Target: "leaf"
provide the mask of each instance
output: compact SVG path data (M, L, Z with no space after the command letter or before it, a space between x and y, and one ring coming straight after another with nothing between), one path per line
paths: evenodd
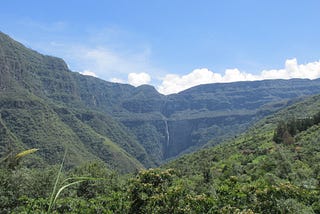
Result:
M39 150L39 149L34 148L32 149L26 150L19 153L15 156L15 159L18 160L23 157L29 154L31 154Z

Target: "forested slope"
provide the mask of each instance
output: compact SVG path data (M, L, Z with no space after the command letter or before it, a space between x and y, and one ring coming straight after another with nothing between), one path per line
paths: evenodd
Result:
M71 167L92 160L104 161L109 167L123 172L134 171L143 167L154 167L169 159L175 158L182 154L197 150L205 145L210 146L218 144L226 139L233 138L253 125L256 121L306 97L320 92L320 80L307 80L301 79L246 82L201 85L176 94L166 96L158 93L154 87L146 85L135 87L129 85L107 82L97 78L86 76L70 71L63 59L43 55L27 48L4 34L0 32L0 105L1 125L0 152L1 156L14 152L35 147L39 149L35 163L52 164L58 163L66 149L70 150L68 155L72 157L67 164Z
M320 96L318 95L295 104L261 120L246 132L236 137L211 148L207 148L191 154L185 155L156 169L143 170L130 175L120 176L106 168L100 163L92 162L77 166L70 170L59 171L55 168L46 167L42 170L26 168L23 161L14 169L7 168L2 164L0 176L0 194L2 198L0 205L5 212L12 212L21 213L25 212L40 213L46 212L48 208L55 213L77 213L81 212L92 213L230 213L320 213L320 187L319 183L320 165ZM59 187L71 181L76 181L80 179L80 183L67 187L53 204L49 201L57 171L67 180L60 179ZM277 141L279 132L282 141ZM33 154L23 159L32 158Z
M144 149L123 125L106 114L99 113L90 108L87 108L81 99L78 79L85 78L79 74L69 71L64 61L57 58L42 55L23 46L1 33L0 38L0 112L1 124L0 153L2 157L10 153L16 153L24 149L39 148L38 157L31 164L54 164L60 162L65 150L68 150L68 160L67 165L71 167L91 160L102 161L107 164L110 168L125 172L143 168L143 164L151 167L153 163L148 157ZM91 119L96 119L95 123L90 123ZM98 122L101 126L98 131Z
M247 132L229 141L212 148L199 151L182 157L166 165L165 168L174 168L181 179L188 182L192 191L205 194L217 200L220 208L227 206L231 209L250 210L260 213L320 213L319 201L320 197L319 187L320 165L320 126L319 122L320 104L320 96L315 96L281 111L260 121ZM280 124L286 123L288 131L293 121L299 121L306 125L303 131L296 130L294 135L282 135L283 141L276 143L274 139Z

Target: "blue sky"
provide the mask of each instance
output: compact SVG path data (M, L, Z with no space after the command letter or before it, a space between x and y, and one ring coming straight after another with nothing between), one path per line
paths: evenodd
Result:
M92 0L88 1L60 0L34 1L2 0L0 10L0 30L29 47L42 53L62 57L73 71L94 75L102 79L138 85L146 83L154 85L159 91L166 94L173 93L198 84L207 83L280 78L286 79L295 77L312 79L320 77L320 30L319 26L320 14L320 1L316 0L270 0L266 1L250 0L150 0Z

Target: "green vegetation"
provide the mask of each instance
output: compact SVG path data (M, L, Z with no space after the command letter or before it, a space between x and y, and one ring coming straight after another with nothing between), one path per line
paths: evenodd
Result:
M315 110L320 104L320 96L315 96L281 111L260 121L248 131L229 141L182 157L169 163L158 169L143 170L133 174L121 175L107 168L100 162L87 163L68 170L58 170L58 166L41 169L24 168L23 162L16 169L1 168L1 209L6 213L46 213L50 205L50 197L58 172L61 180L66 180L73 184L63 190L51 208L50 213L319 213L320 187L320 151L319 146L320 126L316 121L319 112ZM275 142L274 137L283 123L289 128L293 118L300 123L310 120L315 121L296 132L291 143L281 142ZM89 179L76 179L71 181L70 178L91 178ZM30 154L26 158L31 158L36 154Z
M0 32L0 156L12 150L21 150L36 147L40 149L36 156L28 165L57 164L62 157L64 149L69 148L68 161L66 165L72 167L82 163L86 160L93 160L106 162L110 168L123 172L134 171L142 167L155 167L168 160L189 152L195 151L204 146L211 146L238 135L245 131L258 120L309 95L317 94L320 88L320 81L296 79L292 80L275 80L221 84L211 84L194 87L180 93L167 96L159 94L154 87L145 85L137 87L124 84L111 83L92 77L84 76L69 70L65 62L61 59L54 57L42 55L29 49Z
M317 114L311 117L300 119L291 118L288 122L282 121L279 122L274 135L273 140L277 143L281 143L290 144L294 143L294 139L293 137L298 133L306 130L311 127L320 123L320 112L317 113Z
M135 137L126 127L104 112L95 110L94 106L86 103L92 95L87 94L85 81L86 77L69 71L63 60L53 57L42 55L25 47L0 32L0 156L4 156L12 151L24 150L35 147L40 149L38 153L27 161L26 166L41 167L48 164L58 164L62 158L64 149L68 149L67 167L73 167L88 161L98 161L105 162L111 168L121 172L133 172L144 167L155 166L154 162L149 158L145 150L139 143ZM109 84L94 78L86 78L94 85L96 81L98 86L106 86L93 93L108 92Z
M250 210L256 213L319 213L319 200L320 196L319 175L319 145L320 127L317 121L320 97L316 96L283 110L276 114L261 121L247 132L230 141L208 149L184 156L166 165L165 168L173 168L177 170L182 179L188 181L192 190L199 193L204 193L215 201L218 209L225 209L227 205L229 209ZM292 140L273 141L283 128L288 128L292 122L291 117L300 124L308 124L291 136ZM304 123L307 121L315 121L312 123Z
M129 85L112 83L70 72L63 60L43 55L28 49L0 32L0 213L7 213L283 213L320 213L320 112L320 96L306 97L308 95L317 94L320 88L320 80L281 80L224 84L202 85L174 95L166 96L160 94L151 86L134 87ZM203 146L207 147L192 154L182 156L157 168L152 168L167 160L182 154L197 150Z

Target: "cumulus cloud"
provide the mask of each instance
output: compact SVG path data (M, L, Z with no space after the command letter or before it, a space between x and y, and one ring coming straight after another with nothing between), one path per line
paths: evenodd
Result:
M126 83L126 81L119 78L112 78L108 80L111 82L116 83Z
M274 70L265 70L261 72L261 79L283 79L300 78L315 79L320 77L320 61L313 62L305 64L298 65L297 59L293 58L295 59L290 59L286 60L284 69Z
M221 81L221 77L222 78L220 74L214 73L209 70L205 68L203 69L197 69L186 75L181 76L174 74L168 74L163 78L162 83L158 88L159 93L167 94L176 93L183 90L200 84L211 83L213 82L211 81Z
M151 80L151 78L149 74L143 72L141 73L129 73L128 76L128 83L134 86L139 86L145 84L149 84Z
M198 85L202 84L213 83L221 83L241 81L250 81L268 79L281 79L302 78L315 79L320 77L320 61L313 62L305 64L298 65L297 58L286 60L284 69L263 70L261 73L256 75L244 72L237 69L227 69L223 75L214 72L207 69L208 68L196 69L190 73L182 76L174 74L168 74L163 78L160 86L158 86L158 90L160 93L167 94L177 93L188 88Z
M88 76L98 77L95 73L89 70L86 70L82 72L79 72L80 74Z
M227 69L224 75L219 74L211 71L206 68L196 69L190 73L186 75L181 76L173 74L169 74L164 77L161 84L158 88L159 92L165 94L169 94L176 93L191 87L202 84L226 82L244 81L249 80L255 80L258 78L251 74L239 71L238 69Z
M129 73L126 80L119 78L113 78L109 79L110 82L119 83L127 83L132 85L136 87L145 84L149 84L151 80L151 76L147 73L143 72L139 73L136 73L132 72L134 73Z

